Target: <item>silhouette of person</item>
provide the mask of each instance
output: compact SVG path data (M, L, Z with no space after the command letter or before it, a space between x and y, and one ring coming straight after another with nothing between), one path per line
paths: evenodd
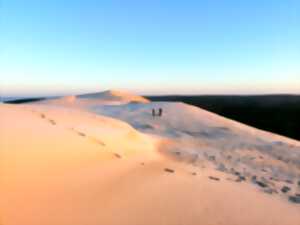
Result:
M152 109L152 116L155 117L155 109Z
M159 108L159 116L161 117L163 112L162 108Z

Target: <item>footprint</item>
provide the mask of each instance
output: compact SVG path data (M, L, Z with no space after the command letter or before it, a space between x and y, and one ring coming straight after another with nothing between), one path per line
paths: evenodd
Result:
M52 125L56 125L56 122L54 120L50 119L48 119L48 122L52 124Z
M218 181L221 179L213 176L209 176L209 179L213 180Z
M43 119L47 119L48 121L50 123L53 125L56 125L56 122L52 119L48 119L45 117L47 116L43 113L40 113L39 116Z
M239 182L246 181L246 177L241 175L239 175L239 177L238 175L235 181L235 182Z
M263 192L269 194L277 193L279 192L275 189L271 188L270 188L263 189Z
M294 196L289 196L289 201L293 203L300 204L300 196L296 195Z
M254 183L263 188L268 187L268 184L264 183L266 182L261 181L257 181Z
M114 156L118 158L122 158L122 156L116 153L114 153Z
M106 144L102 141L93 137L89 137L90 140L96 143L101 145L102 146L106 146Z
M293 181L288 179L284 181L287 183L292 184L293 184Z
M86 137L86 134L82 132L78 131L75 132L80 136L85 137Z
M74 132L78 135L84 137L86 136L86 134L77 130L73 129L75 128L70 128L70 130Z
M174 170L169 168L165 168L164 170L165 172L174 173L175 171Z
M290 191L291 189L291 188L287 186L283 186L281 189L281 190L282 193L286 193Z

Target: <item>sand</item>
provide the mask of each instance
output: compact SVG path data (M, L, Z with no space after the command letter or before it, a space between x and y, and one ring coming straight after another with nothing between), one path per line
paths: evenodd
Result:
M298 166L296 161L288 162L273 159L276 152L294 151L292 155L298 154L297 141L274 135L238 126L211 115L195 120L209 132L211 123L228 127L236 134L240 135L237 143L230 135L220 139L218 135L211 141L203 136L196 137L182 133L188 127L191 135L196 135L199 130L189 124L178 124L176 118L158 122L142 114L153 107L152 103L132 106L125 104L115 105L114 111L111 104L102 106L106 113L92 110L92 105L88 103L76 105L76 97L71 106L62 100L50 103L16 105L0 104L0 225L83 225L116 224L139 225L143 224L186 225L208 224L213 225L262 225L298 225L300 220L300 205L288 201L288 196L297 193ZM242 182L236 182L237 175L231 172L215 169L221 162L234 168L242 173L241 166L248 166L247 170L258 174L257 179L261 178L262 168L284 168L278 173L285 178L288 173L294 184L279 181L271 188L277 188L279 193L270 194L249 179ZM256 132L260 133L259 138L272 138L271 143L280 141L291 148L281 150L274 147L269 151L260 147L250 150L240 148L243 138L247 137L246 146L257 144L254 140ZM224 145L226 139L229 146L238 145L231 149L224 148L226 153L231 152L232 157L240 156L242 163L237 165L236 160L227 162L224 157L217 149ZM290 193L284 194L278 189L283 185L289 185L292 189ZM139 126L142 121L155 128L149 130ZM123 107L128 107L136 113L133 117ZM196 161L190 148L195 149L198 155ZM250 157L256 156L255 162L245 160ZM193 111L194 118L189 115L189 119L198 118L198 114ZM106 116L109 112L115 119ZM275 173L269 170L268 175ZM160 106L167 107L164 102ZM204 152L212 155L204 156ZM216 141L220 143L213 145Z

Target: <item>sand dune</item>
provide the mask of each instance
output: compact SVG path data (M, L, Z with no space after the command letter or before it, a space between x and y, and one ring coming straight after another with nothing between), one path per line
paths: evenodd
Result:
M127 102L131 102L148 103L149 101L149 100L145 98L131 93L126 91L114 90L107 90L107 91L95 93L85 94L80 95L76 96L79 98L94 99L99 99L108 101L112 102L114 101Z
M296 204L300 190L299 161L300 157L299 142L270 133L264 132L182 103L151 103L147 101L129 103L137 97L123 98L123 94L117 99L107 99L105 94L76 96L44 101L36 104L12 105L0 104L0 225L73 225L124 224L133 225L148 224L187 225L210 224L283 225L298 225L300 220L300 204ZM152 117L151 112L153 108L163 108L163 117Z
M105 104L114 105L118 105L128 103L147 103L150 101L149 100L141 96L135 95L125 91L113 90L108 90L106 91L100 92L87 94L67 96L46 100L40 102L38 103L45 104L58 105L63 106L74 107L79 108L77 107L85 108L92 105L101 105Z

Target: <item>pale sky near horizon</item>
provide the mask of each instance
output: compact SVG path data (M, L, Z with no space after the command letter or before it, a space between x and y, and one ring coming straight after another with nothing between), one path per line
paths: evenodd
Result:
M101 1L91 0L43 0L0 0L0 95L47 95L70 94L99 91L110 89L123 89L143 94L237 94L300 93L300 0L253 0L249 1L231 0L210 1L212 0L185 1L169 0L160 1L106 0Z

